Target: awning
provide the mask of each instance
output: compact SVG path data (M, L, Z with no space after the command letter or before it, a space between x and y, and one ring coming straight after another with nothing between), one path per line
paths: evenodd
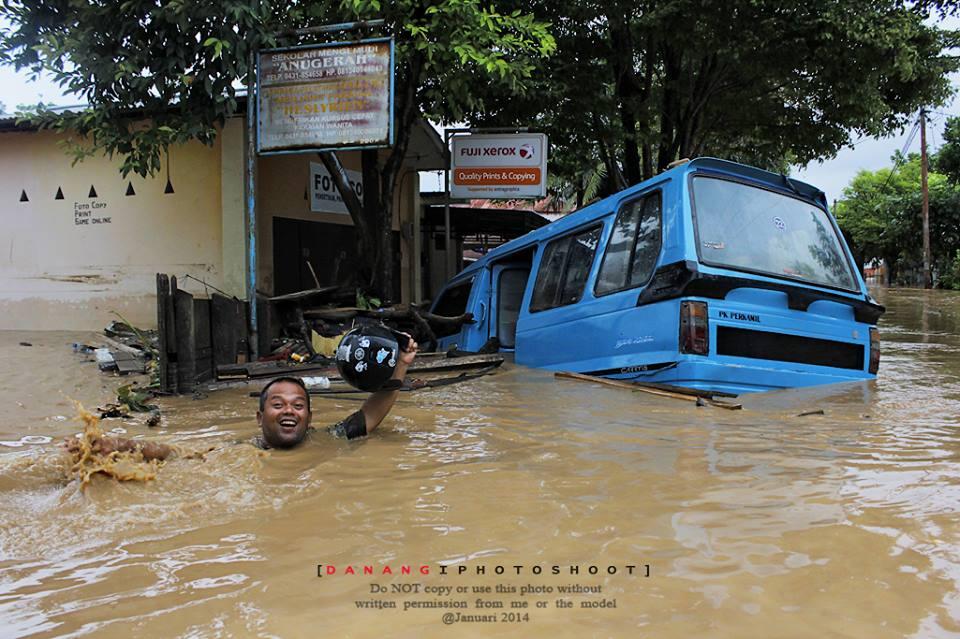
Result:
M548 224L549 220L532 211L520 209L477 208L460 206L450 206L451 233L460 237L479 234L498 235L506 239L512 239ZM435 229L442 229L444 225L444 207L439 205L425 206L424 226Z

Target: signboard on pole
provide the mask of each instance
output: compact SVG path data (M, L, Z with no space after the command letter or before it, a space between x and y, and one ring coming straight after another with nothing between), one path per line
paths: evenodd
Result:
M326 168L323 164L310 162L310 199L312 212L321 212L350 214L340 193ZM346 170L351 189L355 192L361 203L363 202L363 193L362 174L356 171Z
M466 199L497 199L538 198L546 195L547 162L547 138L545 134L531 133L515 134L491 134L456 136L452 138L451 163L452 182L450 192L451 198Z
M257 73L258 152L262 154L389 146L393 143L393 40L380 38L348 43L340 43L264 51L259 54Z

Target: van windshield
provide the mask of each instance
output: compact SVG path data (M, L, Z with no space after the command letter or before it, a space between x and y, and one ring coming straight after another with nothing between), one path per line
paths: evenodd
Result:
M850 290L856 290L857 284L839 238L825 210L802 200L733 181L699 176L693 179L693 199L699 256L703 263L749 271Z

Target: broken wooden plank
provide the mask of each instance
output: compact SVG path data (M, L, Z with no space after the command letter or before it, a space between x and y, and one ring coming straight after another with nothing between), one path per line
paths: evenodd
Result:
M439 387L468 381L491 374L496 370L498 366L490 366L474 371L467 371L453 376L424 379L419 378L407 379L398 387L391 389L406 392ZM336 387L320 388L308 388L307 391L310 396L328 395L369 394L369 391L358 390L343 384ZM249 397L259 397L261 391L249 391Z
M302 364L284 361L273 361L269 362L253 362L245 364L217 366L217 378L222 380L229 379L252 379L290 375L299 375L307 373L324 372L336 375L336 368L329 362L306 363Z
M708 399L714 399L718 397L727 398L737 398L738 394L719 391L710 391L701 389L678 386L670 384L637 381L630 379L630 383L634 385L654 389L661 390Z
M156 273L157 302L158 346L158 357L159 387L161 392L172 392L173 388L169 381L169 369L167 315L167 307L170 303L169 296L169 279L166 274Z
M145 367L145 360L128 352L120 351L110 351L117 366L118 373L122 375L133 373L140 374L144 373Z
M463 369L480 368L488 366L498 367L504 363L504 355L494 354L488 355L476 355L463 357L451 358L415 360L408 370L412 372L458 370Z
M175 335L178 359L177 392L183 393L192 391L197 382L196 375L196 323L194 317L194 300L192 295L185 291L176 288L173 292L175 312Z
M283 361L273 362L254 362L241 365L229 365L217 367L217 378L222 380L234 379L274 377L286 375L322 374L336 380L336 368L331 361L299 364ZM408 369L410 373L423 373L427 372L476 369L490 366L498 367L504 363L504 356L497 354L477 355L453 358L439 357L426 357L422 360L418 357Z
M111 351L127 353L139 357L143 357L147 356L145 351L119 342L107 336L103 336L101 339L107 344Z
M320 287L268 298L268 302L275 302L298 301L321 295L327 294L342 288L341 286L328 286L324 287Z
M168 392L177 394L179 385L179 365L176 326L176 314L174 293L177 289L177 276L169 276L168 281L168 287L166 298L166 323L167 346L166 350L168 361Z
M742 409L742 405L737 403L729 403L693 395L689 395L642 386L629 382L569 372L559 371L554 374L556 378L569 379L592 382L618 388L627 389L636 392L641 392L658 396L705 404L716 407L731 410L737 410Z
M213 350L211 328L211 304L209 299L193 299L195 327L194 327L195 345L194 343L195 377L196 383L208 381L214 378Z
M211 317L210 317L214 366L218 367L236 363L239 356L246 360L246 315L244 302L215 293L211 297Z

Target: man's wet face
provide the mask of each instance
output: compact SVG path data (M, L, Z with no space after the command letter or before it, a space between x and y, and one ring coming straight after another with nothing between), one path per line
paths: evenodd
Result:
M311 420L311 413L308 408L306 392L298 384L282 381L274 384L269 388L264 408L256 414L265 441L272 447L285 448L296 446L304 439Z

